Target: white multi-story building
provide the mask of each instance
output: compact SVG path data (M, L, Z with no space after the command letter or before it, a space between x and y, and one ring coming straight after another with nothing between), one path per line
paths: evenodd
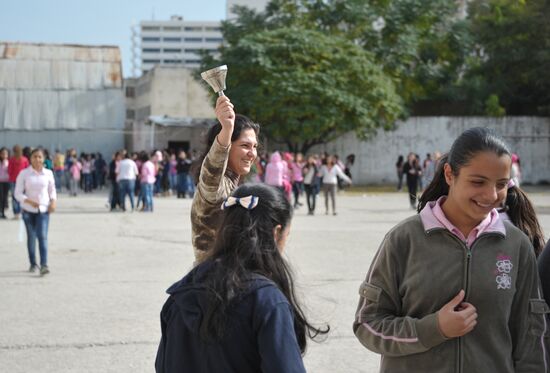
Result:
M219 21L186 21L180 16L172 16L170 20L162 21L144 21L140 22L140 40L140 59L142 72L145 72L157 65L183 66L193 68L199 67L200 61L199 50L215 51L222 44L223 40Z
M269 2L269 0L227 0L226 5L226 19L229 20L236 18L236 14L232 11L234 5L244 6L258 12L261 12L265 10L266 6Z

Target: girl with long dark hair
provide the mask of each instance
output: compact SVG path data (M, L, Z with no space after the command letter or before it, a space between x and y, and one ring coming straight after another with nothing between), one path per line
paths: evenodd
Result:
M300 306L295 293L292 272L282 255L290 227L292 208L283 191L263 184L247 184L239 187L222 205L223 213L216 240L210 257L167 291L170 295L163 308L161 315L162 336L156 359L156 372L230 373L305 372L301 356L306 350L307 338L328 333L329 328L319 330L308 322Z
M248 174L257 155L259 125L242 115L236 115L232 104L226 95L218 98L216 105L216 115L219 122L210 128L206 136L206 150L191 168L197 186L191 209L192 237L192 242L197 263L205 260L212 248L219 225L221 214L219 207L223 201L239 185L242 176Z
M548 372L544 342L546 331L545 313L549 310L541 295L535 255L530 239L516 226L500 218L498 210L507 196L511 165L511 153L503 140L492 131L484 128L472 128L464 132L455 140L447 157L441 160L433 180L419 199L418 214L400 223L387 234L360 289L360 299L353 329L358 339L369 349L383 355L380 372L501 372L505 373L528 372Z

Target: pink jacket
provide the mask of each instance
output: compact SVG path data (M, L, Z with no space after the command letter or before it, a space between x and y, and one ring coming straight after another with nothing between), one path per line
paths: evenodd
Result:
M283 186L283 178L285 170L285 167L281 159L281 156L279 152L274 152L271 156L270 161L266 167L265 176L265 183L269 185L279 187Z

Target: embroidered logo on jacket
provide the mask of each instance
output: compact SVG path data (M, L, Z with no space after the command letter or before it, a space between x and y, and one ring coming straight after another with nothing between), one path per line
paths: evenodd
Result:
M510 276L511 270L512 272L513 265L509 256L499 255L496 262L496 279L497 289L511 289L512 285L512 277Z

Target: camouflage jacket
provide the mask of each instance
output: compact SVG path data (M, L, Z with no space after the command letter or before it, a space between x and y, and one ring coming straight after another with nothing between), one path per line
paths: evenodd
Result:
M200 175L191 209L192 241L195 253L196 263L202 262L208 255L213 246L217 230L218 230L222 213L221 206L223 202L237 187L239 183L239 176L227 168L228 158L231 145L224 147L220 145L216 138L202 164Z

